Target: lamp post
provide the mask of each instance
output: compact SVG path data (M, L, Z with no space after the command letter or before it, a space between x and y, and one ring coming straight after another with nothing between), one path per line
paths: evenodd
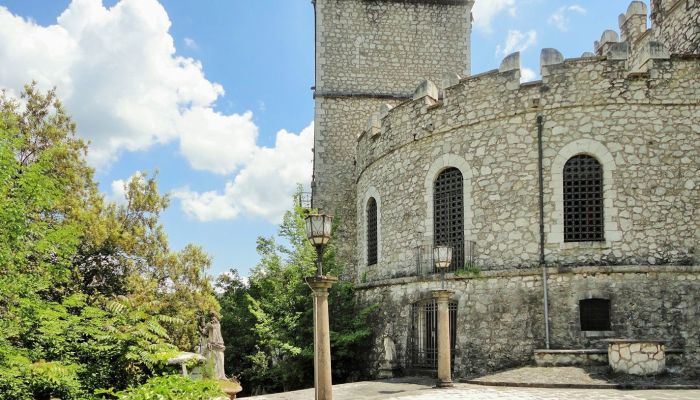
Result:
M453 387L451 376L451 358L449 308L449 300L455 292L445 289L445 272L451 263L452 259L452 248L447 246L436 246L433 250L433 255L435 266L441 271L442 289L433 290L433 297L436 301L438 310L438 330L438 378L436 386L437 388Z
M309 214L305 220L305 229L308 240L315 246L317 254L317 270L315 276L305 278L307 285L312 289L314 302L314 383L316 400L332 400L332 383L329 326L328 305L328 291L338 279L334 277L323 275L322 258L324 247L331 239L332 217L324 214Z

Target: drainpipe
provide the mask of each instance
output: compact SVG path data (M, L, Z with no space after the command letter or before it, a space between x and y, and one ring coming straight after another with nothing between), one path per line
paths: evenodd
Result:
M542 267L543 290L544 294L543 302L544 306L545 334L545 341L546 349L550 349L550 335L549 316L548 293L548 275L545 260L545 252L544 209L544 187L543 154L543 116L539 113L536 118L537 123L538 153L539 194L539 216L540 250L540 255L539 262Z

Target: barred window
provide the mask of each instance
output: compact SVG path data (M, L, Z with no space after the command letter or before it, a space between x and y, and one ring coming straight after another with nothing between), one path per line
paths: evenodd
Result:
M564 166L563 177L564 199L564 242L604 241L604 228L603 179L603 172L601 164L593 157L586 155L577 155L568 160Z
M464 218L463 177L459 169L455 168L448 168L439 174L434 183L434 246L449 246L453 248L452 262L447 271L454 271L460 268L464 267Z
M587 299L579 301L580 325L582 331L611 331L610 314L610 300L604 299Z
M367 216L367 265L375 265L378 260L378 250L377 227L377 203L375 199L371 197L368 201L366 210Z
M436 300L429 300L412 304L411 310L411 328L409 342L409 346L410 356L409 361L412 368L417 369L435 370L437 367L438 356L437 349L438 325L438 306ZM449 313L450 340L451 354L451 366L454 367L455 347L456 342L457 302L450 302L448 307Z

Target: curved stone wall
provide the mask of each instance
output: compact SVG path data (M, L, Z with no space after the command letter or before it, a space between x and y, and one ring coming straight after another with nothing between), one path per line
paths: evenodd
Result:
M465 79L444 89L440 100L433 98L429 84L411 100L373 117L369 129L358 140L356 173L357 179L358 247L363 247L364 218L362 201L370 187L375 187L382 199L380 217L382 257L376 266L358 265L358 281L365 281L415 275L415 247L431 243L430 174L441 165L461 168L465 182L465 238L475 242L476 265L482 270L525 268L539 264L538 116L542 116L544 193L545 259L549 265L636 265L693 264L697 258L700 209L700 80L700 56L670 57L645 60L646 72L630 72L625 59L594 57L569 60L544 60L542 82L519 84L520 69L508 67ZM604 173L605 242L563 243L561 168L568 158L577 154L590 154L602 164Z
M653 338L666 340L668 348L684 350L687 366L700 359L700 322L698 306L700 302L700 266L637 266L557 268L549 268L549 294L552 349L607 349L607 338L623 337L645 339ZM543 288L541 269L516 270L484 272L475 279L449 275L446 286L454 291L457 304L456 344L454 374L457 379L533 362L533 351L544 346ZM431 290L441 287L438 278L400 278L361 284L358 288L359 301L369 304L381 304L374 326L376 338L373 369L377 371L384 360L383 343L388 337L395 345L396 363L405 370L411 370L411 305L431 297ZM579 320L579 301L591 298L602 298L610 301L610 331L581 331Z

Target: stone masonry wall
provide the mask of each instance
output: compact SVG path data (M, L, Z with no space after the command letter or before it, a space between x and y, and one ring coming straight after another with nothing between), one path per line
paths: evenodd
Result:
M344 264L347 276L354 277L355 258L356 250L355 246L356 218L354 207L347 207L355 203L356 189L354 171L356 136L353 132L360 132L365 128L367 115L383 104L397 104L396 100L339 97L335 98L318 97L316 101L315 132L315 152L314 207L321 208L323 212L335 215L337 223L332 244L337 248L339 256L335 259Z
M338 92L410 95L411 91L422 79L429 78L439 80L445 72L456 72L463 76L469 74L470 62L471 1L463 0L316 0L317 24L317 71L316 92Z
M357 137L366 126L368 117L380 104L394 105L410 97L410 90L426 76L439 80L445 72L469 73L469 51L471 24L470 13L472 2L465 0L316 0L316 24L315 153L313 194L314 206L335 215L341 222L335 233L334 244L339 248L338 258L351 267L355 266L356 178L354 167ZM351 277L354 273L350 268L346 273Z
M553 348L579 349L586 348L608 348L603 338L622 337L669 340L667 348L686 349L686 359L697 359L700 319L694 317L700 300L700 266L685 267L663 266L620 266L615 268L601 267L582 267L571 269L549 269L551 334ZM455 297L458 304L455 373L457 379L515 366L533 364L533 350L544 347L543 289L540 269L483 272L478 278L462 278L448 275L447 287L456 292ZM410 368L411 304L430 297L430 291L441 287L438 279L402 278L385 281L378 281L360 285L358 297L364 304L379 304L379 315L374 324L376 339L372 370L376 372L383 359L384 337L390 337L396 345L399 365L403 368ZM579 300L593 297L608 298L611 302L612 332L580 332L578 304Z
M654 37L668 47L671 53L684 54L696 54L700 53L700 0L653 0L651 18L653 22Z
M440 170L449 166L459 167L465 177L465 237L476 242L476 263L482 270L530 267L539 263L539 224L537 116L543 116L544 220L546 235L546 262L552 265L686 264L695 262L700 236L700 139L700 56L647 61L650 68L646 73L630 73L624 61L593 57L565 61L545 68L543 82L519 85L519 70L488 73L462 80L459 84L445 89L445 98L441 102L425 97L398 105L382 119L380 135L362 135L358 141L357 172L358 248L364 246L364 194L375 188L381 201L378 213L380 221L380 261L371 268L360 262L358 276L368 280L415 275L415 247L430 241L433 219L429 211L433 180ZM604 169L605 242L563 243L562 168L567 159L582 152L597 157Z

